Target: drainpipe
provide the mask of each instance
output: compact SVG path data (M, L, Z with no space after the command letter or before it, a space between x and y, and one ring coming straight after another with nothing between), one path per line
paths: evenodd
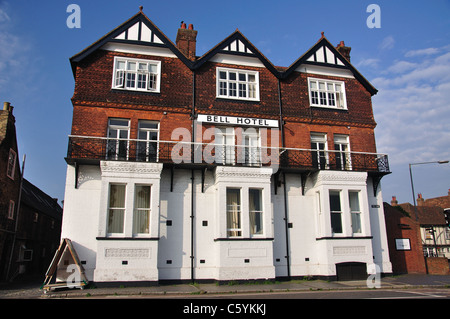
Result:
M190 246L191 251L190 255L191 263L191 281L193 284L195 279L194 272L194 190L195 186L194 179L194 169L191 169L191 213L190 217L191 223L191 248ZM192 103L192 112L191 116L192 120L192 128L191 137L192 141L191 150L191 161L194 165L194 158L195 158L194 154L195 148L194 150L195 134L195 93L196 83L195 70L193 70L193 77L192 82L193 80Z
M287 266L287 276L289 280L291 276L290 271L290 255L289 238L288 215L288 204L286 188L286 175L283 171L283 185L284 207L284 211L285 233L286 255L285 255ZM284 124L282 109L281 83L278 77L278 85L279 107L279 122L281 134L281 139L282 147L285 147Z

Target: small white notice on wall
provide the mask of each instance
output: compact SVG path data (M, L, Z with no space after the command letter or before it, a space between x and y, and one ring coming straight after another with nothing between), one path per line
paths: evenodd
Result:
M411 249L410 244L410 239L395 239L396 247L397 250L409 250Z

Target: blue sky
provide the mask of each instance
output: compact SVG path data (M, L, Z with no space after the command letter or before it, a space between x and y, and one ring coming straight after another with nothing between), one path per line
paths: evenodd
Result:
M315 44L323 30L330 43L337 44L342 40L351 48L351 63L380 91L373 98L378 152L389 154L392 174L382 179L383 199L388 202L394 194L400 202L412 202L408 163L450 159L450 0L418 1L288 1L284 0L274 1L185 1L53 0L37 1L15 0L0 0L0 102L9 101L15 108L20 158L26 153L25 177L53 197L63 199L66 170L65 158L72 117L71 99L74 87L74 81L68 59L85 48L138 12L140 4L144 6L144 13L174 42L180 22L192 23L197 31L197 54L201 55L238 29L275 65L288 66ZM413 166L415 190L426 198L446 195L450 185L450 164ZM73 2L81 7L81 29L71 29L66 26L67 6ZM381 10L381 28L368 28L366 22L369 15L365 9L372 3L378 4Z

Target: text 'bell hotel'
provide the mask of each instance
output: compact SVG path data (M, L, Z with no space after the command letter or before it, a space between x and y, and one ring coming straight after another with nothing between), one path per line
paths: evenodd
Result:
M238 30L200 57L196 56L196 30L190 25L181 24L174 44L142 11L70 59L75 82L72 131L69 137L62 237L71 240L89 281L108 282L183 280L250 280L312 276L332 279L349 278L365 278L374 271L391 274L380 184L381 177L389 173L387 156L377 153L374 132L375 126L371 98L377 91L350 63L350 49L342 42L335 47L323 36L289 67L276 67Z

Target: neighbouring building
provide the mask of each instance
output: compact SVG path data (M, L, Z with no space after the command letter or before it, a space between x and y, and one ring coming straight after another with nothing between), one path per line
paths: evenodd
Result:
M16 135L15 118L13 114L13 107L6 101L3 108L0 112L0 236L0 281L11 281L21 276L38 276L43 277L51 261L60 241L62 217L62 209L57 200L52 198L27 180L22 178L22 174L18 156L18 148Z
M419 273L442 274L449 274L450 240L450 230L448 221L443 208L436 206L431 206L435 203L430 199L429 202L424 199L421 194L418 194L417 203L417 207L408 203L399 204L394 195L391 201L391 205L385 203L385 215L389 246L389 251L394 273Z
M422 194L418 194L417 202L417 206L414 206L409 203L400 204L401 207L419 221L421 230L421 235L424 253L427 256L438 256L450 259L450 229L447 214L448 208L447 203L442 199L446 196L425 200L422 196Z
M392 264L392 269L394 274L423 274L427 273L425 258L423 251L423 247L419 222L412 218L410 214L400 207L394 195L390 205L384 202L384 208L389 249L390 260Z
M19 200L20 182L21 176L20 165L18 157L18 149L15 124L15 118L13 114L13 107L9 102L4 102L2 111L0 109L0 200L0 281L6 280L7 272L10 259L12 243L14 239L15 227L15 215Z
M201 56L196 55L197 30L191 25L181 24L174 43L141 11L70 59L75 85L73 97L73 119L66 160L67 170L62 238L71 239L89 282L150 282L170 280L214 280L218 281L292 278L308 276L342 280L362 278L376 271L387 274L392 272L387 243L380 179L389 172L387 155L377 153L374 132L376 124L373 114L371 98L377 91L350 63L350 49L342 41L334 47L323 34L313 46L288 67L275 67L238 29Z

